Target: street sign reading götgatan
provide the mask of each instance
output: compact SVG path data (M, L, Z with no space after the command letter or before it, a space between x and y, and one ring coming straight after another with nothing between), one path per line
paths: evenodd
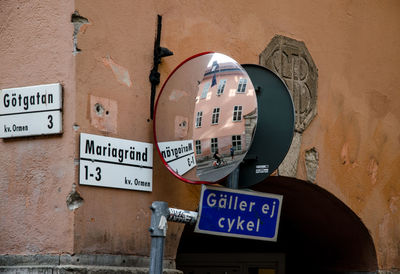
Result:
M0 138L7 138L28 136L56 134L62 133L62 88L59 83L51 84L14 88L4 89L0 90Z
M203 186L201 195L199 211L199 217L195 231L202 233L233 237L246 238L270 241L276 241L277 239L280 215L283 196L274 194L270 194L250 191L246 191L212 186Z

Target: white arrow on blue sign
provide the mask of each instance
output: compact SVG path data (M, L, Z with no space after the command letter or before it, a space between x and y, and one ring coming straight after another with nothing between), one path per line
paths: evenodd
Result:
M211 186L207 186L203 185L199 209L199 218L195 230L197 232L216 235L234 237L255 239L269 241L277 241L279 222L283 196L274 194L263 193L252 191L247 191Z

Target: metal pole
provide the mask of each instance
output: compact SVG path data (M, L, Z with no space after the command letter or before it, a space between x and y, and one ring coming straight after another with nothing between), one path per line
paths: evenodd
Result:
M167 221L170 221L188 224L195 224L198 217L198 213L196 212L173 208L168 208L168 203L161 201L156 201L152 203L150 209L152 210L151 221L151 225L149 229L151 236L150 264L149 273L152 274L162 274L163 270L163 254L165 239L167 231Z
M151 221L151 225L149 229L151 236L150 266L149 273L152 274L162 274L163 270L163 257L164 245L167 229L167 218L169 214L168 203L160 201L156 201L152 203L150 208L152 211Z
M230 173L227 179L227 187L233 189L238 189L239 187L239 167L238 167L234 169L232 173Z

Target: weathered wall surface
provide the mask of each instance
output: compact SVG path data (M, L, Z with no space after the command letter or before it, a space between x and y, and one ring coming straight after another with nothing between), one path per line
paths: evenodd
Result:
M151 67L157 14L163 15L163 28L161 44L174 52L173 56L164 58L160 70L163 81L176 65L186 58L196 53L211 50L230 55L241 63L258 63L259 55L276 34L287 36L305 43L318 69L319 73L317 115L303 134L296 177L307 180L305 156L319 162L310 172L316 183L341 199L357 213L372 233L377 249L381 268L400 266L398 250L400 241L398 227L399 188L397 183L399 160L399 101L395 92L399 81L395 76L400 60L395 54L400 45L398 34L400 23L397 15L400 9L396 0L379 3L352 1L316 2L312 1L292 2L276 2L254 1L246 3L227 1L208 2L176 1L152 1L140 2L122 1L117 5L109 5L107 1L77 1L76 10L90 21L84 32L79 34L78 47L83 50L77 57L77 87L79 111L76 116L82 130L144 141L152 141L148 107L150 86L147 78ZM81 191L88 204L79 210L77 228L77 252L94 250L102 246L105 251L148 254L148 239L145 238L149 214L147 207L152 199L158 198L170 201L173 205L195 209L197 187L186 186L172 178L155 158L153 194L80 187ZM117 128L106 130L94 126L95 119L90 116L91 95L117 102ZM135 237L131 238L123 227L135 227ZM174 256L174 245L168 245L167 256ZM108 200L111 206L99 207Z
M361 2L343 2L338 8L329 11L327 20L321 20L313 38L304 39L318 67L319 72L318 93L318 114L308 129L304 132L297 177L306 179L306 152L314 148L318 152L319 164L315 182L335 195L350 207L363 221L373 237L380 267L385 269L398 268L400 264L399 209L399 171L400 157L399 152L400 114L397 87L399 81L395 75L395 67L399 64L400 58L396 53L400 48L400 39L396 34L400 29L400 21L396 14L400 9L399 2L367 3ZM325 29L325 34L319 33Z
M72 37L73 27L70 22L74 3L70 1L57 2L51 1L0 1L0 89L54 83L63 84L64 100L64 133L59 136L14 138L0 141L0 197L0 254L72 253L73 249L73 222L74 214L66 207L66 199L75 182L73 156L74 141L72 137L72 128L74 108L74 61L72 53Z
M76 121L79 126L77 133L82 132L153 143L152 121L150 117L150 87L149 76L153 63L153 52L158 12L156 2L146 1L122 1L115 5L107 1L76 1L76 11L88 20L88 24L83 25L77 37L77 47L82 51L76 55L77 104ZM198 187L187 185L175 179L162 164L154 148L153 193L80 186L79 190L85 201L84 205L76 211L75 238L75 253L112 253L148 256L150 244L149 228L151 212L149 207L154 200L168 201L171 207L196 209ZM180 232L184 226L177 224L169 224L165 254L168 258L174 257L179 241ZM104 115L99 115L93 110L98 102L105 107ZM161 83L168 73L163 70ZM178 63L172 63L169 69L173 69ZM184 59L176 59L180 63ZM184 58L188 56L179 55Z
M162 165L158 155L154 154L153 193L81 186L77 187L85 203L71 214L65 206L65 199L77 179L77 166L73 167L73 160L79 158L78 147L79 133L83 132L147 142L153 141L149 109L150 85L148 78L152 66L157 14L163 15L161 45L173 51L175 55L164 58L159 68L162 84L168 75L181 61L198 52L215 51L229 55L241 63L258 63L260 54L275 35L283 35L304 42L318 69L318 90L317 115L302 134L296 178L310 180L334 194L353 210L363 221L374 239L381 269L400 268L400 186L399 182L400 172L400 102L398 92L400 81L397 73L400 62L400 16L400 3L396 1L251 1L245 4L241 1L119 1L117 5L105 0L76 1L74 8L71 2L62 4L3 1L5 8L1 10L1 44L0 88L55 82L64 82L64 133L61 137L29 138L0 142L2 170L0 174L1 210L1 253L29 253L61 251L81 253L100 253L148 255L150 239L147 229L150 221L149 205L155 200L168 201L170 206L192 210L197 208L199 187L178 182ZM183 226L170 223L165 254L167 258L174 258ZM73 53L73 27L70 21L75 10L83 19L75 40L79 52ZM100 114L95 111L96 104L101 104L106 111Z

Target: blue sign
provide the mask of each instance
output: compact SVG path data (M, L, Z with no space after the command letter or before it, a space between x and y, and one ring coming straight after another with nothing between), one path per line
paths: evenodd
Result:
M270 241L277 241L279 222L283 196L279 195L248 191L238 190L212 186L207 186L203 185L201 196L198 221L195 230L197 232L232 237L247 238Z

